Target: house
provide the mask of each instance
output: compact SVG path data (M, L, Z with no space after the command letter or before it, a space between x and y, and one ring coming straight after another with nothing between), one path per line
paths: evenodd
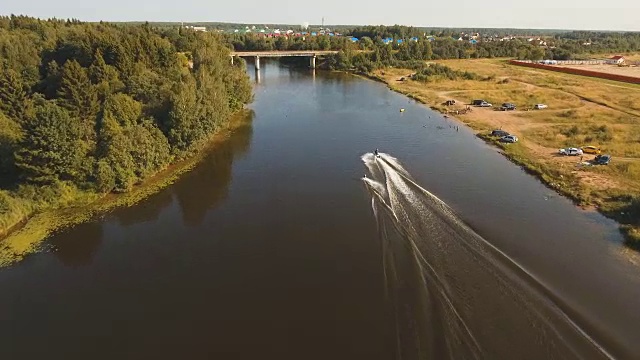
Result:
M618 56L614 56L609 59L606 60L607 65L608 64L612 64L617 65L622 64L625 62L625 58L623 56L617 55Z
M410 41L415 42L419 41L418 40L418 37L412 37L410 40Z
M190 29L194 31L206 32L207 30L207 28L206 27L196 26L185 26L185 28Z
M389 37L387 38L382 39L382 41L384 44L388 44L392 42L393 40L394 39Z

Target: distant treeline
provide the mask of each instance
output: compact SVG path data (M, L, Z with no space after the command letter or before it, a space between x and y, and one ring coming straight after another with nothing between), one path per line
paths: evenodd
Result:
M411 28L415 29L420 33L426 33L431 35L444 34L476 33L489 34L501 36L511 35L520 36L554 36L560 34L567 33L567 30L555 29L527 29L505 28L457 28L435 27L410 27L398 25L390 26L379 25L375 26L350 25L346 24L337 25L335 24L328 24L323 27L328 28L334 31L345 33L351 32L355 29L370 28L378 28L382 29L398 27ZM237 23L217 22L190 22L186 23L176 22L150 22L148 24L154 27L162 28L175 27L180 25L193 26L201 26L211 30L231 31L254 27L258 29L268 28L273 29L314 30L318 30L323 26L320 24L310 24L307 29L303 29L302 24ZM145 22L125 22L120 24L142 25Z
M351 58L351 54L356 54L358 50L365 50L373 53L352 58L355 67L361 65L365 68L388 65L390 61L453 59L506 57L531 60L552 59L561 60L589 58L593 54L612 52L627 52L640 51L640 33L598 32L575 31L543 36L544 31L539 31L539 36L531 41L523 36L501 41L495 39L503 34L515 34L495 29L485 29L479 32L480 36L475 40L468 36L459 41L460 32L454 29L434 30L425 33L423 28L397 26L369 26L345 29L346 36L312 36L308 34L304 36L280 36L268 37L263 34L247 33L225 34L224 38L235 50L342 50ZM487 41L482 35L491 35L495 41ZM359 40L355 43L349 39L353 36Z
M229 120L231 114L241 109L252 97L252 90L242 64L230 65L228 46L212 34L195 32L178 28L155 29L148 25L128 26L82 23L78 21L42 20L25 17L0 17L0 234L16 220L37 210L72 200L78 193L100 193L128 191L134 185L201 147L215 131Z

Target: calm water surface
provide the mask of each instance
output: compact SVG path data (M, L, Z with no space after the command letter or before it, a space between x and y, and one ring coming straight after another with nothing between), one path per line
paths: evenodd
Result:
M359 179L365 171L360 156L376 147L398 158L422 186L449 204L471 228L529 272L545 295L614 357L631 359L640 357L640 269L634 263L635 255L626 253L615 224L596 214L581 211L514 166L464 128L457 130L438 114L391 91L383 85L345 75L287 69L267 62L256 79L253 115L223 145L211 153L198 168L172 186L134 207L115 211L104 217L55 235L47 243L49 250L0 271L0 359L194 358L241 359L396 359L399 353L394 312L386 294L381 247L369 195ZM493 341L527 343L514 328L482 318ZM516 350L511 358L529 358L533 348ZM489 296L482 300L488 304L496 301Z

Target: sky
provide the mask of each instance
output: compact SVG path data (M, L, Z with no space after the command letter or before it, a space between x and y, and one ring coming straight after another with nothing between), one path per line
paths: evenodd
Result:
M613 1L593 0L459 0L455 1L415 0L394 1L384 0L324 0L312 1L296 0L244 0L240 1L228 0L1 0L0 11L1 15L20 14L43 18L74 18L86 21L148 21L221 22L289 24L320 24L324 16L326 24L371 25L390 25L394 24L431 27L576 29L593 30L621 30L640 31L640 0L617 0Z

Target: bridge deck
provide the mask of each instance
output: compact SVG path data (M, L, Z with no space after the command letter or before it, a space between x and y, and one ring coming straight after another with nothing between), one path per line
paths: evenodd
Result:
M299 56L310 57L315 56L319 56L338 53L338 51L321 51L307 50L305 51L247 51L231 52L230 56L243 57L278 57Z

